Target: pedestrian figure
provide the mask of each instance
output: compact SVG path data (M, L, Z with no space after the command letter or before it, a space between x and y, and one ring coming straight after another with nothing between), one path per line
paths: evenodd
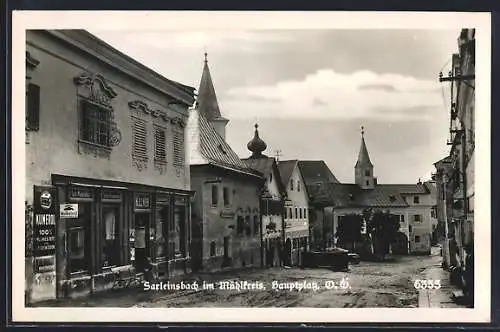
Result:
M144 265L144 280L146 281L153 282L154 277L153 274L153 266L152 261L150 257L147 257L147 258Z

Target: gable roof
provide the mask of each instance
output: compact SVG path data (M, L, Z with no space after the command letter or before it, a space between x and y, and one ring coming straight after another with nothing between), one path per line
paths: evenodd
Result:
M349 207L365 207L378 208L401 207L407 207L408 205L403 196L410 194L428 194L430 193L424 184L383 184L377 185L372 189L361 189L357 184L326 183L321 185L312 185L308 186L309 197L311 204L318 206Z
M274 158L267 157L263 157L261 158L250 158L242 159L242 161L246 163L249 167L260 172L261 173L265 176L269 176L273 169L273 165L275 162Z
M279 169L278 170L278 165L275 158L271 157L264 156L259 158L252 158L242 159L248 166L256 171L260 172L262 174L267 177L274 171L274 177L276 182L278 186L279 193L284 193L286 190L282 182Z
M298 160L286 160L284 161L279 161L278 166L279 171L282 183L285 188L287 188L289 182L294 169L298 162Z
M297 162L300 169L304 180L307 185L313 184L318 182L333 183L339 183L338 179L337 179L329 168L323 160L315 161L301 161Z
M424 184L431 195L432 197L436 197L437 195L437 190L436 183L432 181L425 181Z
M189 157L191 165L198 165L209 164L253 176L262 178L262 174L252 169L244 162L238 156L229 145L217 132L209 123L207 119L200 113L198 109L192 109L190 113L187 126L187 130L189 149Z
M381 186L385 187L385 190L389 192L396 193L404 195L406 194L410 195L423 194L429 194L429 190L427 188L424 184L425 183L419 183L415 184L381 184L377 186Z

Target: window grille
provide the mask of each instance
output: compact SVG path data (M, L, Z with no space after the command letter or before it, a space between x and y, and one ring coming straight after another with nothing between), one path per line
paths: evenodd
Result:
M81 131L80 136L81 140L91 143L107 147L111 146L110 142L111 120L111 109L85 99L81 99Z

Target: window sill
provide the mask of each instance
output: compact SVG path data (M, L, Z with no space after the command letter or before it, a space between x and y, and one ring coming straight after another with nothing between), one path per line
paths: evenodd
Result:
M79 141L78 139L78 152L81 154L93 155L95 157L107 158L109 159L112 149L110 147L86 141L80 139Z
M83 144L97 148L109 151L113 150L112 149L111 147L88 141L80 139L77 141L81 144Z

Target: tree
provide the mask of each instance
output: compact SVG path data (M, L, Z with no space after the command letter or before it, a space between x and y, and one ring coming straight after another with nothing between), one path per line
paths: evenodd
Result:
M363 216L358 214L348 214L339 218L339 223L337 227L336 236L341 247L345 247L351 250L355 250L355 243L361 241L361 231L363 223Z
M387 212L379 211L371 211L371 215L367 220L367 231L371 236L373 242L374 252L375 255L381 255L383 260L389 252L390 245L395 241L400 227L400 221L399 216Z

